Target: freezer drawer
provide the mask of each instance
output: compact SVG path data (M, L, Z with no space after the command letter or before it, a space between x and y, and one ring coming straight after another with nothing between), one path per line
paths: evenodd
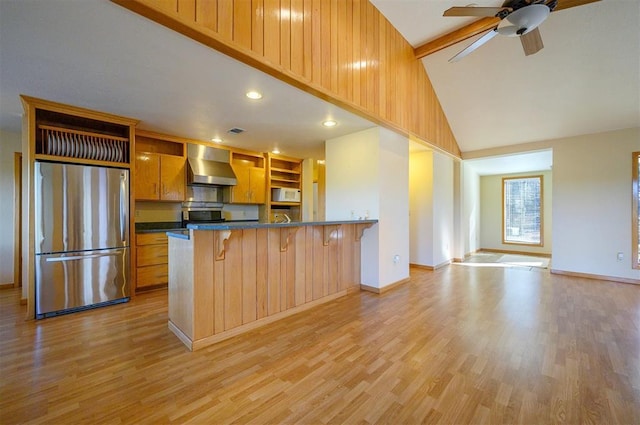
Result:
M128 301L130 294L130 287L129 270L130 261L129 247L103 250L40 255L36 255L36 318L42 318L109 304Z

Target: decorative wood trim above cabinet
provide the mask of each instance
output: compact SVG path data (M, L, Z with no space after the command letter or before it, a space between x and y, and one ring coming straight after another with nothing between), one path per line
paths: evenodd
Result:
M56 112L60 112L66 114L98 121L100 121L127 126L131 126L135 127L139 122L139 120L122 116L94 110L74 106L28 96L24 95L20 95L24 108L33 107L39 110L46 110Z

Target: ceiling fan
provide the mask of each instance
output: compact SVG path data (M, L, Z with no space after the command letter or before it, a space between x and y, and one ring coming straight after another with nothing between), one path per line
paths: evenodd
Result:
M505 0L501 7L479 7L473 6L453 7L445 11L443 16L452 17L470 16L485 17L493 17L501 19L496 26L463 50L450 59L449 62L457 62L493 38L497 35L520 38L526 56L537 53L544 47L538 27L561 2L561 6L557 9L564 9L593 2L595 0Z

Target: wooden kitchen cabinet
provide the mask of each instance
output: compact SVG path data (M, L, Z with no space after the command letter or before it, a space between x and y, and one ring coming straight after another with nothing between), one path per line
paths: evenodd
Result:
M180 142L161 138L171 136L161 136L153 133L142 132L136 134L135 189L135 199L140 200L181 201L185 200L186 184L184 144Z
M183 201L185 197L185 158L166 155L161 155L153 153L144 152L136 154L136 183L135 187L136 199L143 200Z
M237 178L237 184L231 188L231 202L243 204L264 204L266 200L266 192L265 188L266 176L265 168L252 167L248 166L234 165L233 168Z
M262 155L248 152L232 151L231 164L237 179L237 184L231 188L231 203L244 204L264 204L266 201L266 178L265 161Z
M165 232L157 232L152 233L136 234L136 288L141 289L164 286L168 284L168 240Z
M181 201L185 199L186 182L185 169L185 158L172 156L162 156L160 159L160 200Z
M136 175L135 184L135 193L136 199L159 199L159 194L158 185L160 181L160 159L159 155L147 153L136 153L135 162L135 171Z

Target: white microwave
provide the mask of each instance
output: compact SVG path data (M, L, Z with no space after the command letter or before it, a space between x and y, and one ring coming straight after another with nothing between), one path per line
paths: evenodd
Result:
M300 202L300 189L288 188L272 188L272 201L277 202Z

